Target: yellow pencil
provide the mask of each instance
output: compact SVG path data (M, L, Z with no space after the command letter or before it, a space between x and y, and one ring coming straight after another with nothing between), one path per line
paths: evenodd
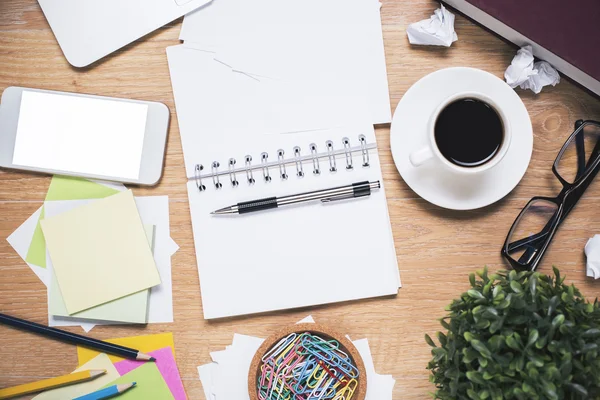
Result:
M81 382L93 379L106 373L106 370L87 370L80 372L30 383L25 384L9 388L0 389L0 400L7 399L14 397L56 388Z

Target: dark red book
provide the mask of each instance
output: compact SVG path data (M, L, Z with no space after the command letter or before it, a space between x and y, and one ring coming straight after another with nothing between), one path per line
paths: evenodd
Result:
M531 43L535 57L549 62L562 73L600 96L600 0L443 0L446 4L509 41L519 46Z

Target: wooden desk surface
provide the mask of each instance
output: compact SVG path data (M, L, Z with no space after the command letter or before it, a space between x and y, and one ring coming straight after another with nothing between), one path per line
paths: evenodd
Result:
M535 138L533 159L521 184L501 202L483 209L469 212L446 211L427 203L408 188L395 169L389 147L389 128L377 128L387 194L403 287L395 299L370 300L212 322L202 320L202 309L186 191L183 158L165 51L166 46L177 45L181 19L88 68L79 71L67 64L39 7L35 0L0 0L0 90L13 85L158 101L169 105L172 116L164 176L157 188L134 188L136 195L170 195L171 235L181 248L173 258L174 323L144 327L97 327L92 332L93 337L106 338L172 331L175 337L180 371L190 399L204 399L196 367L210 361L209 352L222 349L229 344L235 332L265 337L281 325L292 323L311 313L319 322L334 326L356 338L368 337L377 370L380 374L392 374L397 380L394 399L425 399L433 389L425 368L430 357L423 335L437 330L446 305L468 287L468 273L487 265L494 269L504 267L499 251L508 229L519 211L532 196L557 194L557 182L551 174L551 164L577 118L600 119L600 102L567 80L537 96L529 92L518 91L532 118ZM501 77L516 50L481 28L458 16L455 26L459 39L450 49L410 47L405 34L407 24L429 17L438 4L428 0L385 0L383 8L384 33L392 108L396 105L407 89L422 76L441 68L460 65L481 68ZM0 171L0 311L47 323L46 290L4 239L42 204L50 179L35 175ZM0 326L0 387L71 372L76 366L76 353L73 347ZM600 194L600 185L595 182L559 232L540 270L548 273L554 263L589 296L596 297L600 292L600 283L585 278L583 247L590 236L600 232L600 214L596 211Z

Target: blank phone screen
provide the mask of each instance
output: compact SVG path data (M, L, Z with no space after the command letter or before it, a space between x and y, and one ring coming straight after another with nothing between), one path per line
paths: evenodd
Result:
M22 96L13 157L13 165L77 173L135 180L139 179L142 154L148 109L148 105L144 104L30 91L23 91Z

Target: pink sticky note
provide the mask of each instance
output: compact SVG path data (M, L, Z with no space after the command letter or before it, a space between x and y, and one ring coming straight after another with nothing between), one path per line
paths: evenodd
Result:
M187 400L187 398L173 354L170 347L166 347L158 350L147 353L148 354L156 359L156 365L170 390L175 400ZM126 360L115 363L114 365L116 369L121 376L131 371L144 364L145 362Z

